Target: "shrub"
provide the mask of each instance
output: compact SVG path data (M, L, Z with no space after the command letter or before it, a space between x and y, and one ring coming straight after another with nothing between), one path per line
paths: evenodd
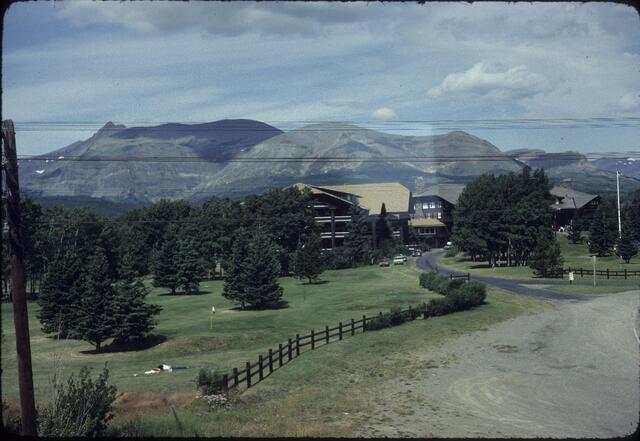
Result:
M469 282L461 286L460 290L466 298L466 303L470 306L476 306L481 304L485 301L486 297L486 286L480 283L476 282Z
M116 387L108 383L108 370L106 366L95 382L89 376L90 370L83 366L76 380L73 374L68 378L66 386L59 384L54 377L54 399L43 408L38 417L39 432L41 436L53 437L92 437L101 435L105 431L107 422L111 415L112 406L116 396Z
M216 394L222 392L223 388L222 382L223 378L222 374L216 370L204 368L201 368L198 373L196 380L196 385L201 391L203 395L211 395Z
M390 314L389 312L389 317L390 325L392 326L396 326L406 321L407 319L405 315L406 314L403 314L399 308L392 308Z
M438 316L445 315L449 313L454 312L453 306L449 298L443 298L435 298L430 300L427 307L428 315L431 316Z
M390 327L391 326L391 322L390 318L388 314L383 314L367 321L365 325L365 330L377 330Z
M446 278L442 278L445 279L441 281L439 286L440 290L438 292L443 295L447 296L451 295L454 291L456 291L467 282L463 279L455 279L447 280Z
M454 257L459 253L459 250L456 248L458 247L451 247L446 251L445 256L449 258Z

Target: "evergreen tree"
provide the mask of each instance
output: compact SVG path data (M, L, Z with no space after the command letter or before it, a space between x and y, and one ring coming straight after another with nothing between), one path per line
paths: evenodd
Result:
M316 231L308 236L305 242L301 242L295 254L294 261L294 270L297 276L300 280L307 278L310 284L315 282L323 271L321 259L321 240L320 236Z
M630 234L623 234L622 238L618 241L618 255L628 264L632 258L638 254L638 248L635 243L634 239L632 239Z
M556 275L560 271L562 270L563 260L559 245L555 239L548 234L541 234L538 239L536 246L533 251L529 266L534 270L534 274L544 277Z
M391 228L387 219L387 212L385 204L386 203L382 203L381 210L375 225L376 233L376 247L380 247L380 246L385 244L385 242L390 241L392 236Z
M37 315L41 323L43 333L57 333L58 337L63 338L67 337L71 328L77 319L80 298L75 295L74 285L79 281L81 269L79 260L72 250L64 250L54 255L49 261L38 300L40 310Z
M79 299L79 308L76 321L72 325L70 335L74 338L78 338L93 344L99 353L102 343L109 338L113 337L116 332L115 305L116 298L109 272L108 263L103 249L97 248L93 255L88 259L82 271L79 281L73 290Z
M153 287L160 287L169 288L174 295L179 285L178 276L178 268L176 264L178 251L178 244L174 233L170 229L165 239L161 246L154 252L152 269L154 278L153 283Z
M178 252L176 256L175 266L177 270L176 276L177 286L183 290L187 294L196 293L199 289L199 285L203 270L196 248L192 240L187 239L183 239L178 242Z
M617 221L615 217L612 213L616 213L615 208L610 200L603 198L600 204L596 210L589 231L589 251L600 257L609 255L616 241L617 235Z
M234 243L232 257L227 265L225 283L223 290L223 297L239 302L243 310L247 304L261 309L282 299L282 290L277 281L280 271L280 266L278 252L276 246L269 236L261 229L256 230L248 240L242 229L239 233Z
M581 222L579 218L576 213L573 218L571 224L568 235L568 239L574 244L582 242L581 231Z
M365 265L370 263L372 253L369 234L369 227L366 218L366 212L360 208L356 202L350 209L349 213L351 217L351 221L347 225L347 235L344 240L344 254L353 266Z
M145 337L155 326L154 316L159 315L162 307L145 303L145 298L148 294L148 290L137 276L135 269L135 259L130 254L124 256L120 271L121 279L115 284L115 295L113 308L115 325L114 344L127 344L129 341Z
M223 296L228 299L239 302L243 311L248 302L246 287L249 283L246 279L247 274L244 269L247 259L248 248L249 242L247 237L249 232L245 229L240 229L233 243L231 257L225 261L224 269L226 274L223 290Z

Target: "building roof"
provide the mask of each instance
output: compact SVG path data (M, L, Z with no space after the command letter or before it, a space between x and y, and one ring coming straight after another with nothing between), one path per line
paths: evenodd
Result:
M294 187L301 191L303 191L305 188L310 190L311 193L317 195L325 195L332 198L351 205L352 202L344 198L332 193L323 190L322 188L302 183L297 183L292 185Z
M446 225L438 219L430 218L424 218L421 217L417 218L413 218L409 220L409 225L413 227L445 227Z
M554 186L549 192L554 196L560 199L558 203L552 205L552 208L559 210L562 209L573 209L577 208L579 209L586 205L593 200L599 197L599 196L578 191L561 186Z
M410 205L411 194L410 190L399 183L395 182L390 183L355 184L351 185L317 186L318 189L326 191L332 191L352 194L358 197L358 200L361 207L368 210L370 215L379 215L383 202L388 213L405 213L409 211Z
M456 205L459 197L465 187L465 184L441 183L443 184L438 184L427 187L424 192L413 196L415 197L436 196L441 198L454 205Z

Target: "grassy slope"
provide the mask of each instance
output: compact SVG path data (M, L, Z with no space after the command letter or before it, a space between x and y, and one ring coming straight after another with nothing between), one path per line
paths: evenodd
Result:
M112 377L120 392L128 392L127 414L117 417L121 421L135 414L135 401L145 415L143 420L146 431L158 435L179 434L167 409L172 396L179 407L187 435L283 435L300 436L348 434L359 418L367 418L367 391L379 381L412 373L417 367L411 358L412 351L462 333L486 328L492 323L510 318L544 304L539 300L517 296L496 290L489 293L487 304L473 310L433 319L416 321L391 329L357 335L304 354L243 395L235 411L206 413L188 404L194 396L195 368L154 376L132 376L161 363L183 363L192 366L215 366L227 369L255 358L256 354L291 335L324 325L398 306L421 303L433 295L417 287L417 271L411 262L408 266L385 268L371 267L325 273L322 278L330 283L310 287L292 279L282 279L289 308L274 311L238 312L231 310L232 305L221 297L222 282L203 283L206 294L187 297L163 296L161 291L155 289L150 299L164 307L157 331L168 338L166 342L146 351L94 355L79 352L92 348L83 342L58 342L65 373L76 372L83 364L99 368L108 360ZM55 341L41 335L36 318L31 321L33 359L37 401L47 400L50 394L47 380ZM3 304L3 330L5 337L2 347L3 395L13 398L17 395L15 355L10 308ZM157 405L158 415L149 415L152 406L143 404L157 402L160 395L171 397ZM209 331L209 312L211 304L216 305L214 331ZM33 317L37 309L32 303L29 314Z
M468 271L474 274L513 279L524 279L533 277L533 271L528 267L502 267L490 268L486 262L472 262L467 258L461 254L454 257L442 257L439 262L443 266L463 271ZM564 261L563 267L580 268L587 269L592 268L591 258L586 243L578 244L571 244L564 235L558 234L557 239L561 249ZM636 256L629 264L621 263L616 256L610 256L597 259L596 269L604 270L608 269L613 270L640 270L640 256Z

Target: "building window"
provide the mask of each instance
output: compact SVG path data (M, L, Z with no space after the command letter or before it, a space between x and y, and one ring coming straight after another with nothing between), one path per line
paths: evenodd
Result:
M435 203L436 202L430 202L430 207L428 207L432 209L436 208Z
M422 208L424 209L428 209L429 208L428 206L428 202L423 202L422 204Z
M440 219L442 218L442 213L440 212L437 213L437 218Z

